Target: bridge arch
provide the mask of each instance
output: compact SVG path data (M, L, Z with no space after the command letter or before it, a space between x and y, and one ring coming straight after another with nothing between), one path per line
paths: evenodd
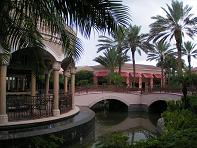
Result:
M119 101L123 103L124 103L128 108L130 104L128 104L130 103L126 101L126 100L116 96L114 96L108 95L110 96L105 96L97 99L93 101L93 102L89 104L89 108L93 107L96 103L106 100L115 100Z
M181 98L181 94L160 93L143 94L131 93L126 93L110 92L94 93L96 92L93 93L79 94L75 96L75 101L76 105L81 106L91 107L100 101L105 100L113 99L122 102L128 106L128 110L131 111L140 111L138 110L144 111L148 111L149 106L156 101L162 100L168 102L166 101L175 100L180 100Z
M163 99L159 99L161 100L156 100L151 103L148 107L148 111L151 112L161 113L165 111L167 108L167 101Z

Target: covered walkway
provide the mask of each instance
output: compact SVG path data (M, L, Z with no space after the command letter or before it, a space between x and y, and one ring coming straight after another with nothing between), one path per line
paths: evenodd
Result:
M74 61L69 59L65 55L60 41L57 37L56 40L52 40L51 35L45 32L41 35L43 35L43 40L44 48L39 48L27 47L16 50L11 53L7 54L1 54L0 74L0 125L6 125L10 122L40 119L40 118L57 117L70 111L75 108L73 99L75 92L75 65ZM64 76L63 77L63 91L60 91L59 85L60 79L60 75ZM44 91L39 91L42 89Z

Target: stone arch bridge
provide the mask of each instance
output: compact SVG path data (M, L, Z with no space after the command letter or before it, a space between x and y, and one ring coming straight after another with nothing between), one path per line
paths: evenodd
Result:
M75 99L75 104L79 106L85 106L90 108L97 103L103 100L109 100L111 99L120 101L127 105L129 111L140 111L138 110L144 111L148 111L148 107L153 103L160 100L168 101L171 100L180 100L182 95L181 94L169 93L154 93L148 94L130 93L126 93L108 92L96 93L91 92L93 93L80 94L76 94Z

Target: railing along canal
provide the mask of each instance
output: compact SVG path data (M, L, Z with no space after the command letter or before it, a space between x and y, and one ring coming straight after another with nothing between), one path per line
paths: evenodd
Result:
M169 86L164 87L166 88L157 87L153 87L152 89L149 87L145 89L146 88L140 88L136 87L134 88L130 88L125 86L121 86L105 85L100 85L96 86L92 85L94 86L82 87L76 87L76 92L80 94L81 93L98 92L110 91L114 92L129 93L137 92L142 94L153 93L151 92L164 93L182 93L182 88L173 88ZM188 92L192 93L193 94L197 94L197 88L194 89L188 88Z
M20 95L7 95L6 101L7 99L7 104L6 109L7 107L7 112L9 121L29 120L33 119L37 119L47 117L49 117L53 115L53 95L42 95L32 96L24 94ZM59 104L60 112L61 114L67 112L72 109L72 102L71 95L69 94L60 94L59 97Z

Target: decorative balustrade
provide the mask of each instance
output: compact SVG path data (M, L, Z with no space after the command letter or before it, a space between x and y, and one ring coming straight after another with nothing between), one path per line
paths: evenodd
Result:
M32 96L23 94L19 95L18 94L16 95L7 95L7 112L9 121L13 121L26 120L36 119L40 118L49 117L53 115L53 111L52 113L53 107L53 95L42 95ZM59 106L60 112L61 114L67 112L72 109L72 99L70 94L60 94L59 97Z
M69 94L64 95L66 94L59 94L59 107L61 115L63 113L65 113L72 109L72 95L68 93Z

